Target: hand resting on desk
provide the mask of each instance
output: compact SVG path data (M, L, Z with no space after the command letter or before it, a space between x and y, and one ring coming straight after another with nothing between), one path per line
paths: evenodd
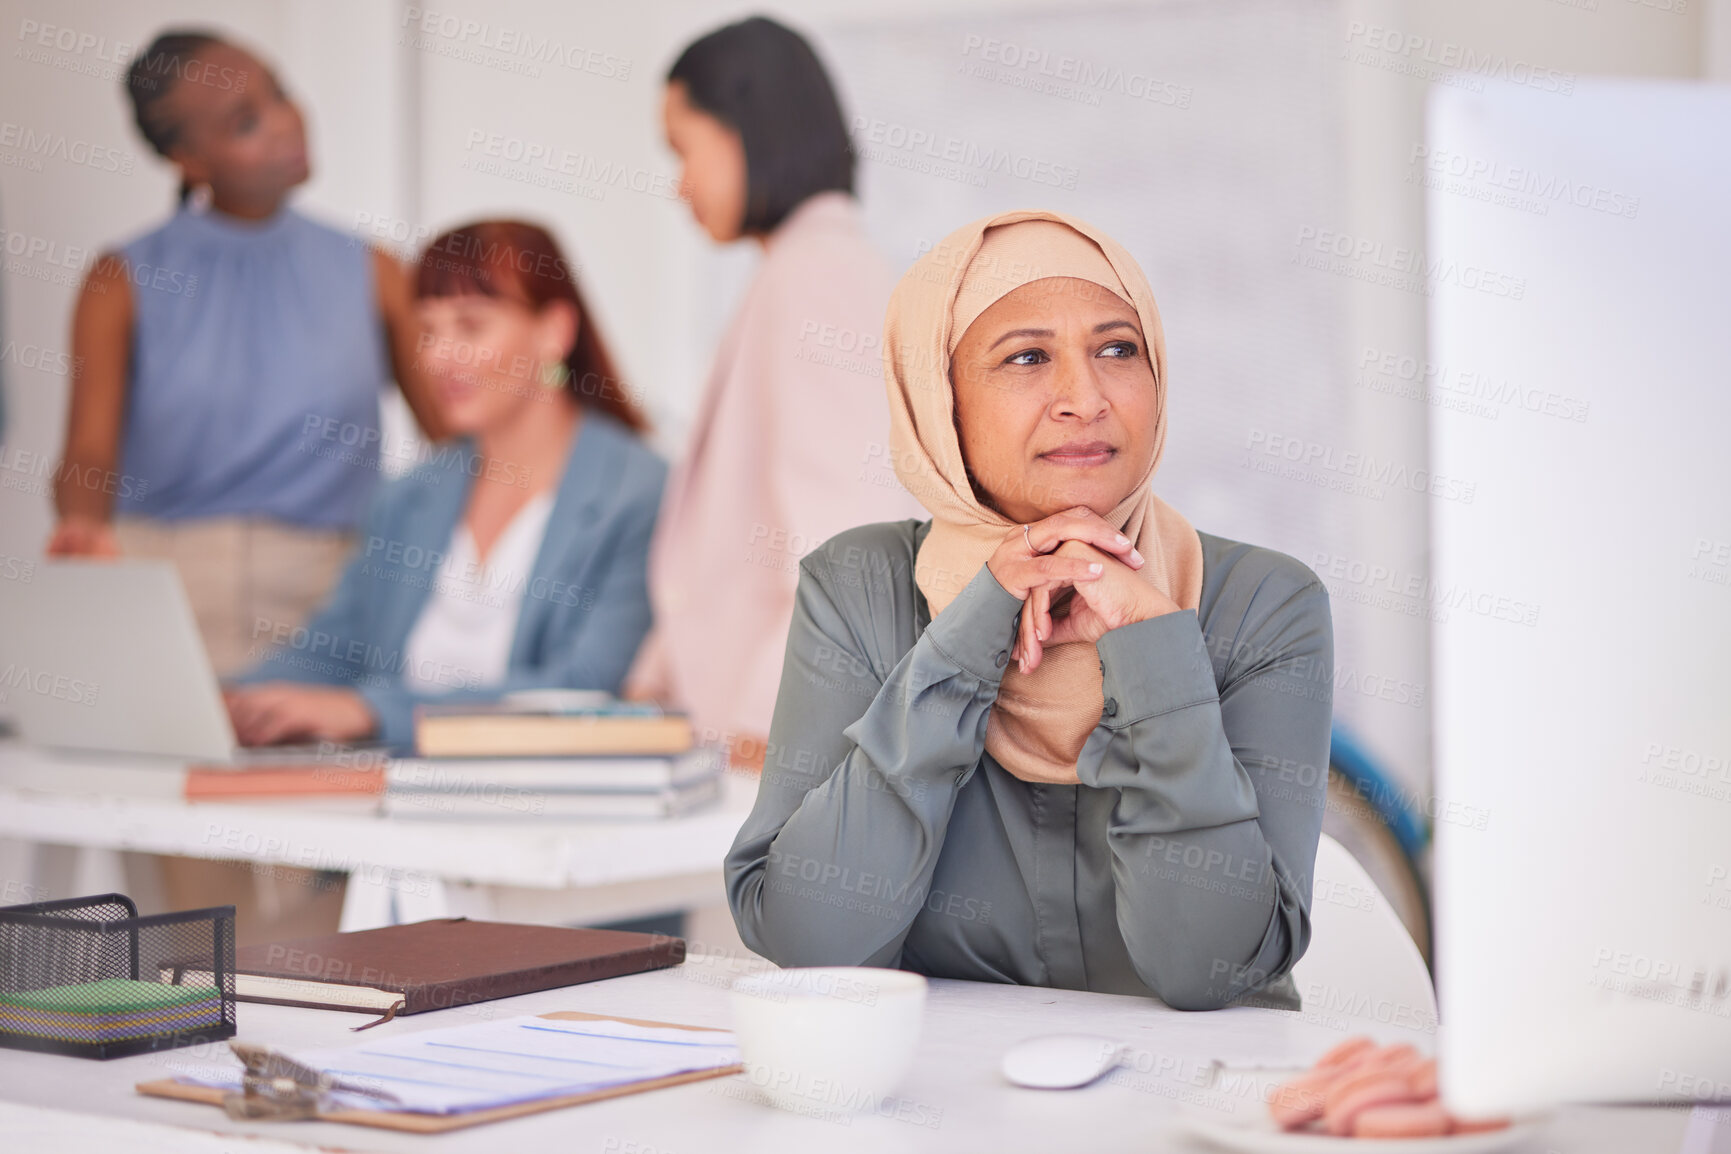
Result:
M63 518L56 526L46 547L47 554L52 557L85 557L118 558L121 554L112 526L108 521L84 516L73 515Z
M239 743L248 747L309 740L352 741L371 736L377 729L377 720L365 699L353 690L278 681L224 690L224 700Z

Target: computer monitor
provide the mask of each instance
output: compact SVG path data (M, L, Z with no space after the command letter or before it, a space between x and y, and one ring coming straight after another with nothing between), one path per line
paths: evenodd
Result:
M1431 413L1431 510L1436 811L1436 953L1442 1093L1454 1109L1478 1115L1560 1102L1731 1098L1731 288L1731 90L1684 83L1578 80L1567 96L1513 83L1436 87L1412 171L1427 185L1430 347L1420 366Z
M142 560L88 561L35 562L26 574L0 584L0 712L9 716L25 740L39 746L227 762L235 752L234 734L183 587L171 562Z

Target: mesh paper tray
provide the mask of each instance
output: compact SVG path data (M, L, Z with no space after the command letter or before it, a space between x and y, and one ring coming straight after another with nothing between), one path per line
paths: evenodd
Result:
M0 908L0 1046L99 1059L112 1058L228 1039L236 1033L234 990L234 907L227 906L139 917L134 903L122 894L108 894ZM200 976L199 984L176 984L195 972Z

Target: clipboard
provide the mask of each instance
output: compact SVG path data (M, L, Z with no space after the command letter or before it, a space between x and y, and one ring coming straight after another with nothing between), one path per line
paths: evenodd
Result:
M742 1064L727 1066L644 1080L577 1094L572 1094L455 1114L440 1115L345 1108L319 1115L315 1120L359 1125L410 1133L442 1133L538 1113L743 1072ZM224 1089L181 1083L170 1078L135 1084L135 1090L143 1095L211 1105L221 1109ZM557 1011L536 1016L556 1020L614 1021L643 1027L670 1028L703 1032L727 1032L719 1029L577 1011Z

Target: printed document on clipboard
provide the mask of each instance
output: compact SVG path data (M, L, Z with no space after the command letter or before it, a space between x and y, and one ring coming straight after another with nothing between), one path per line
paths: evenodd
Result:
M738 1070L739 1055L732 1032L574 1016L525 1016L422 1031L341 1048L300 1049L285 1052L298 1063L334 1081L325 1118L362 1121L357 1112L388 1116L416 1115L458 1121L458 1117L518 1108L572 1103L667 1079L728 1073ZM242 1084L241 1066L191 1062L175 1066L175 1082L188 1089L237 1090Z

